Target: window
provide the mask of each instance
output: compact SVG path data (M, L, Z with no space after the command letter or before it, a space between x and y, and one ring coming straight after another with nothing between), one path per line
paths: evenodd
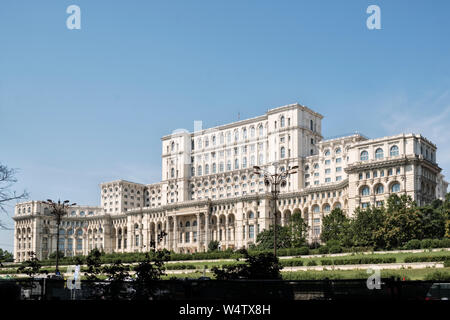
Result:
M208 175L209 173L209 166L207 163L205 166L205 175Z
M342 167L336 167L336 172L341 172L342 171Z
M330 154L330 150L328 149L327 149L324 151L324 155L327 156L331 155Z
M202 166L198 166L197 169L197 175L202 175Z
M220 162L219 167L219 171L222 172L224 171L224 163L222 162Z
M337 155L341 153L341 148L337 148L335 151L336 156Z
M252 239L254 238L254 225L249 225L249 238Z
M285 147L281 147L280 154L280 155L282 159L285 158Z
M261 137L262 137L264 133L263 127L261 124L258 128L260 138Z
M382 194L384 193L384 189L383 185L379 184L381 185L377 185L375 189L375 193L378 194Z
M391 158L393 156L398 156L399 154L399 149L397 145L395 145L391 147L390 150L390 154Z
M237 159L235 159L234 169L239 169L239 160Z
M360 156L360 160L363 161L367 161L368 159L368 152L364 150L364 151L361 152Z
M369 208L370 203L368 202L363 202L365 203L361 203L361 207L364 209Z
M242 168L246 168L247 166L247 159L248 158L244 157L242 163Z
M336 158L336 163L341 163L341 158Z
M361 191L361 195L363 196L367 196L370 195L370 190L368 186L363 186L365 187L362 187Z
M325 174L330 174L331 170L332 169L329 168L325 169Z
M250 136L253 138L255 135L255 129L256 128L252 127L250 129Z
M375 158L378 159L382 159L384 156L383 150L381 148L377 148L379 149L376 149L375 154Z
M329 204L325 204L324 208L324 212L330 212L331 208Z
M231 162L229 159L227 162L227 170L231 170Z
M398 183L394 183L391 187L391 192L399 192L400 190L400 184Z
M239 134L238 130L235 130L234 133L234 140L237 141L239 140Z
M194 176L195 174L195 168L193 167L191 167L191 176Z
M325 178L325 183L327 183L331 182L331 178L327 177L329 178Z
M341 181L342 179L342 177L341 176L337 176L336 179L336 181Z

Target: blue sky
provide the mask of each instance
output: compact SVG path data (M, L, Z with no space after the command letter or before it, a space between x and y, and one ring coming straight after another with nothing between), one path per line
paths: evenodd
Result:
M372 138L405 132L421 133L438 145L438 163L448 176L450 167L450 144L448 130L450 119L450 1L237 1L131 1L43 1L1 0L0 8L0 162L14 168L19 168L17 190L29 190L31 199L69 199L81 204L96 205L100 203L99 183L120 178L143 183L160 181L160 137L178 128L193 129L193 120L200 120L207 127L238 120L263 114L268 108L298 102L324 114L323 133L324 137L359 131ZM81 7L81 30L68 30L66 8L73 3ZM366 8L373 3L381 8L381 30L368 30ZM13 240L12 231L0 231L0 247L11 251ZM13 227L12 206L9 215L2 214L1 221Z

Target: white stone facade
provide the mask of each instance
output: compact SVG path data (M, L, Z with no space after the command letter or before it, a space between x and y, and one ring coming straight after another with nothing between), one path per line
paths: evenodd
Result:
M309 225L309 241L319 241L322 217L338 206L351 216L357 207L383 204L391 192L410 194L420 205L446 194L447 185L436 162L436 146L419 134L404 134L376 139L369 139L358 133L324 141L321 132L321 121L323 116L304 106L293 104L269 110L261 116L209 129L198 128L192 133L180 130L162 138L162 182L147 185L121 180L101 183L101 207L75 207L70 209L61 226L60 247L67 255L86 254L95 246L107 252L124 252L147 251L153 246L181 252L205 251L211 239L219 241L221 249L246 247L255 242L258 233L273 223L273 204L269 188L264 185L262 177L255 175L252 168L257 165L270 170L272 162L278 162L281 170L298 165L298 173L290 176L287 185L282 190L277 204L279 223L285 225L293 213L300 212ZM40 200L17 204L15 210L15 238L14 255L17 262L29 258L29 251L37 252L38 258L44 258L56 250L56 224L45 205ZM157 238L163 230L167 235Z

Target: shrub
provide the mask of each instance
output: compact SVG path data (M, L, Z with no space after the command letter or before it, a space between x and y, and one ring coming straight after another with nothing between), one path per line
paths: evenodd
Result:
M327 254L329 252L329 248L326 246L323 246L319 247L319 253L322 254Z
M303 266L304 264L305 263L301 260L295 259L291 259L289 260L280 260L280 264L283 266Z
M428 274L425 276L425 280L430 281L450 281L450 272L444 272L438 270Z
M309 262L308 260L307 266L316 266L317 264L318 263L314 260L310 260Z
M308 255L309 253L309 248L305 246L306 247L302 247L298 249L298 255Z
M450 248L450 238L445 238L441 240L441 246L439 247L446 248Z
M329 247L329 253L341 253L343 251L341 246L337 245L332 245L334 246Z
M404 248L408 250L419 249L421 248L421 241L417 239L413 239L409 241L404 245Z
M420 262L435 262L444 261L450 259L450 255L449 254L446 254L442 255L438 255L418 256L408 256L404 258L405 263Z
M433 242L433 240L431 239L423 239L421 242L421 248L424 249L432 248Z
M433 239L432 242L432 248L438 248L442 247L442 241L438 239Z

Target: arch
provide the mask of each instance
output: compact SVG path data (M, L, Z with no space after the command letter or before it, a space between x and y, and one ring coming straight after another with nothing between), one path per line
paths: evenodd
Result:
M283 221L285 225L289 223L292 215L291 210L287 209L286 208L283 212Z
M280 152L280 156L282 159L285 158L285 147L281 147Z
M370 194L370 190L369 186L365 185L364 185L360 187L359 192L360 190L359 194L362 196L369 196Z
M329 156L330 154L330 150L328 149L327 148L324 152L324 156Z
M331 207L330 204L326 203L322 205L322 211L325 212L329 212L331 211Z
M363 161L367 161L368 159L368 151L364 150L360 153L360 160Z
M285 127L285 117L283 116L281 116L280 121L280 127Z
M380 183L374 186L374 190L375 194L383 194L384 192L384 185Z
M337 208L341 208L342 207L340 202L335 202L333 205L333 209Z
M230 225L234 225L235 221L235 217L234 214L229 214L228 217L228 224Z
M254 215L253 210L252 212L251 210L247 212L247 215L248 219L254 219L255 216Z
M375 159L382 159L384 157L384 153L382 148L377 148L375 152Z
M390 183L389 189L391 193L393 193L400 192L401 190L401 186L399 182L398 181L394 181Z
M313 205L311 209L312 213L318 213L320 212L320 208L319 205L315 204L316 205Z
M397 145L393 145L392 147L391 145L390 151L390 155L391 157L396 156L400 155L399 154L399 149Z

